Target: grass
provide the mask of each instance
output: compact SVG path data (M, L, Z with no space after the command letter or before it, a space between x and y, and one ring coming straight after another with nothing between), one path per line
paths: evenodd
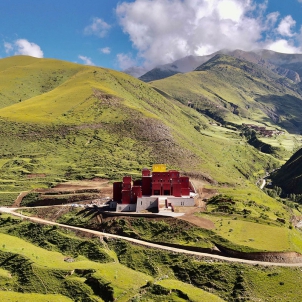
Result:
M2 269L0 269L0 278L9 279L10 276L9 271Z
M4 252L8 252L20 255L33 261L37 267L46 269L57 270L72 271L76 269L81 270L91 270L95 271L94 278L101 278L111 283L116 290L115 295L117 297L123 293L127 288L131 290L136 289L144 285L147 281L152 279L150 276L134 271L123 266L118 263L112 263L102 264L90 261L85 258L86 257L80 256L73 262L69 263L64 261L65 256L60 253L52 251L48 251L42 248L36 246L16 237L4 234L0 234L0 238L1 242L6 242L0 247L0 251ZM127 276L127 278L120 278L120 276Z
M32 301L47 302L52 301L65 302L74 301L62 295L52 294L46 294L48 295L43 294L27 293L28 294L22 293L4 291L0 291L0 298L2 301L13 302Z
M23 181L24 189L32 189L39 185L44 186L51 185L60 179L91 178L98 176L115 179L125 171L135 176L145 166L150 166L155 162L166 162L170 168L176 168L189 172L199 172L216 182L242 185L244 179L252 177L268 166L277 165L278 161L262 154L243 142L239 132L220 127L213 127L208 124L211 119L172 99L165 98L148 85L127 75L111 70L68 63L64 65L66 69L59 80L53 82L53 77L59 78L62 62L53 60L29 60L25 71L37 87L33 96L28 95L26 99L0 109L0 136L3 143L1 149L0 169L3 173L3 179L12 179L16 181ZM11 58L11 63L20 66L10 70L11 77L24 78L23 66L20 62L22 58ZM51 81L40 74L45 64L45 74L53 74L49 90L39 94L45 81ZM45 179L25 179L32 174L45 174ZM10 138L5 137L8 130L13 134ZM22 93L24 87L20 87L17 93ZM5 186L2 191L11 192ZM7 91L13 92L12 88L8 87ZM199 126L201 130L197 131L195 126ZM9 64L6 60L3 68Z
M238 301L243 299L248 300L256 298L260 300L273 301L278 297L281 301L293 301L302 294L298 284L302 277L300 269L291 268L253 266L210 261L206 259L197 259L185 255L171 253L154 249L149 249L120 240L110 239L106 240L106 250L115 255L114 262L102 263L91 261L80 255L75 258L75 262L68 263L64 261L65 255L54 251L55 243L51 250L46 250L29 242L8 234L0 233L0 239L3 244L0 247L0 262L3 267L0 271L0 289L6 281L5 290L0 292L0 297L11 299L38 299L42 293L45 299L64 298L73 300L80 297L87 301L109 301L114 298L118 301L128 301L132 299L159 301L169 300L174 301ZM21 222L17 219L7 219L10 215L3 215L1 227L1 231L11 233L14 228L22 229L28 222ZM31 231L39 228L43 232L49 232L50 226L39 227L29 223ZM85 240L68 231L65 235L79 240ZM17 292L17 288L22 288L24 293Z
M95 212L93 209L88 211L74 208L65 208L63 212L59 208L47 209L30 209L26 210L29 215L34 215L66 224L94 229L124 236L155 242L169 243L188 247L205 248L211 249L217 244L242 252L250 252L269 251L274 252L295 251L302 254L302 234L299 230L289 228L289 217L285 216L286 211L282 212L275 212L260 204L255 203L254 201L243 203L237 201L235 205L237 208L233 214L220 212L211 203L207 207L208 211L214 210L212 212L196 213L197 216L213 221L215 225L215 229L211 230L206 230L190 224L184 221L171 218L164 218L166 219L120 217L115 219L105 219L101 225L95 218ZM278 222L277 217L284 219L285 223ZM245 214L244 210L249 210L251 214ZM273 216L265 215L273 212ZM59 217L55 213L60 213Z
M166 279L167 280L162 280L155 283L172 290L175 289L181 290L184 293L189 297L190 301L197 302L201 301L208 302L216 302L223 301L223 300L216 296L203 290L197 288L189 284L185 284L176 280Z
M3 206L7 206L12 204L18 196L20 192L0 192L0 205Z
M300 135L295 135L286 133L286 134L277 137L269 138L261 137L261 141L262 141L276 147L283 147L287 150L291 152L296 150L300 145L299 139L300 141L302 139L298 136Z
M207 215L201 215L204 217L214 222L216 227L214 232L236 244L248 247L262 251L296 251L302 253L302 248L301 250L302 238L300 233L298 238L297 238L300 243L299 247L293 245L290 239L291 235L294 232L287 228L267 225L254 222L239 220L235 220L231 217L227 217Z
M262 301L275 301L276 296L278 301L299 301L299 295L301 295L297 292L301 290L294 285L298 282L301 282L301 274L300 269L276 268L271 268L262 271L252 268L246 271L245 284L247 284L250 291L253 292L253 298Z
M12 236L5 234L0 234L1 242L5 242L0 246L0 250L6 252L4 251L9 251L16 254L19 254L27 258L34 260L38 265L50 268L62 269L71 270L75 268L87 268L87 264L92 263L81 256L80 260L76 263L68 263L64 261L65 256L58 252L48 251L44 249L31 244L17 237Z

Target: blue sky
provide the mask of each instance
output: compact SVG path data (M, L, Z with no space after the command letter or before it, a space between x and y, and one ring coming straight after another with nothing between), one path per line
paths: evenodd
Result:
M250 50L260 48L265 48L281 52L294 53L302 53L302 0L157 0L41 0L1 0L0 5L0 58L19 54L23 54L47 58L55 58L83 64L89 64L121 70L134 66L141 66L148 69L159 64L168 63L188 55L203 55L212 53L223 48Z

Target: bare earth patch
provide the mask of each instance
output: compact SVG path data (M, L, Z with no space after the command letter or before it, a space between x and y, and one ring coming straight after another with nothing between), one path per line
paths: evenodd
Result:
M204 211L199 208L196 207L188 209L185 211L185 215L182 216L177 218L178 219L186 221L191 223L199 227L207 229L211 229L215 228L215 226L213 222L205 218L195 216L195 213L203 212Z
M107 179L103 179L97 178L92 180L70 181L65 183L61 183L50 189L36 189L35 191L44 194L42 193L61 192L75 192L78 190L95 189L99 190L100 197L112 197L112 186Z

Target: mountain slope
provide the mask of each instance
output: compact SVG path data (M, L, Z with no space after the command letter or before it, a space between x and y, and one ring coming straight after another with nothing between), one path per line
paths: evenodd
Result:
M257 52L264 60L266 60L272 64L288 69L295 71L299 74L300 77L302 77L302 54L290 54L280 53L268 50L261 50Z
M67 62L50 59L39 59L26 56L14 56L16 57L1 59L0 62L0 109L10 105L15 104L28 99L34 97L52 90L63 83L73 75L84 67Z
M302 149L300 149L278 170L274 174L273 172L272 178L275 185L281 187L286 194L292 194L290 193L298 194L302 194Z
M225 55L217 55L200 66L195 71L190 73L177 75L158 81L151 82L151 85L166 92L184 104L191 103L197 110L205 113L219 120L224 120L240 124L249 120L285 128L288 132L299 133L302 129L301 108L302 102L302 97L300 87L286 78L280 76L270 70L263 68L256 64Z
M213 184L236 185L247 188L264 169L278 165L278 161L261 153L246 142L242 141L241 132L215 126L208 124L212 120L167 95L163 96L148 85L123 73L111 70L68 63L54 60L36 59L29 70L26 63L18 65L14 57L7 59L14 68L8 68L7 75L12 78L17 67L20 71L26 64L26 78L32 78L32 87L42 87L39 74L56 72L62 65L66 66L64 81L52 87L49 91L39 94L37 88L34 96L0 109L0 137L2 143L0 147L0 170L2 174L0 185L3 194L10 194L36 187L44 186L48 187L57 182L66 179L102 177L116 179L125 174L138 175L143 167L149 167L154 163L166 163L168 167L182 170L189 175L204 179ZM22 93L22 88L14 90L13 85L5 88L8 95L12 93ZM16 75L16 82L23 80Z
M278 92L282 88L292 96L299 95L292 83L278 77L241 61L222 56L214 59L200 71L185 75L176 75L168 79L182 78L185 88L176 87L175 93L190 92L190 96L175 94L177 100L172 97L175 91L163 92L167 86L156 89L123 73L112 70L51 60L16 57L5 59L3 72L11 79L11 84L2 88L5 95L0 113L0 204L12 205L12 194L18 194L22 191L45 187L51 187L66 180L104 178L115 180L127 174L137 178L144 166L151 167L153 163L166 163L168 167L182 170L183 174L199 180L205 187L231 196L226 198L219 195L209 203L208 213L195 213L207 217L216 227L212 234L223 246L243 250L289 250L302 251L299 230L289 228L291 214L283 204L267 196L256 185L257 179L280 164L279 160L258 150L250 145L235 123L222 128L200 107L200 112L188 106L186 100L207 101L204 106L212 106L223 118L235 116L238 124L242 118L236 111L248 95L252 100L253 90L247 90L242 95L240 83L231 85L243 77L260 94L267 95L270 90ZM48 286L69 297L74 294L87 301L96 294L113 294L112 299L120 297L126 300L142 297L151 300L163 298L155 295L156 291L168 295L174 286L169 278L178 279L220 295L227 300L238 296L238 285L247 297L267 298L267 289L260 290L261 294L253 290L263 274L263 269L247 270L243 278L244 266L221 263L204 263L175 255L170 256L165 253L128 244L124 242L88 240L113 259L106 264L96 263L83 258L97 255L91 246L75 240L69 231L65 235L57 228L34 226L25 221L16 222L5 214L0 216L2 233L6 227L7 234L2 234L1 256L5 271L0 271L0 277L12 272L13 279L4 281L11 292L25 290L29 292L45 293L45 286L38 275L45 276ZM163 226L169 234L181 234L184 244L193 241L198 247L205 236L192 237L188 229L174 224L170 227L160 218L158 223L150 222L158 235ZM89 208L81 213L86 217L77 216L77 209L72 207L54 208L52 213L48 207L47 213L56 217L66 210L66 221L77 221L82 224L82 217L93 224L97 213ZM276 280L297 280L296 274L285 273L272 279L273 270L267 269L265 276L267 283L275 286ZM192 299L193 288L178 282L176 288L186 288L174 298ZM167 289L146 282L154 277L163 284L168 283ZM65 262L60 247L64 250L64 254L78 258L72 263ZM143 232L149 229L144 227L145 218L138 218L138 226ZM260 109L249 114L254 117L266 117ZM125 231L127 226L118 219L112 219ZM197 302L206 299L203 292L198 292ZM15 267L13 259L19 259L22 266ZM48 252L34 245L48 246ZM53 73L58 81L47 80ZM63 78L57 78L63 65ZM28 80L25 91L21 84ZM214 300L216 296L210 295L207 299ZM42 86L51 81L46 90ZM208 95L199 94L202 82L202 92ZM231 201L229 208L225 200ZM242 279L248 286L243 287ZM204 82L194 81L203 78ZM18 99L23 93L25 98ZM188 298L182 293L188 293Z

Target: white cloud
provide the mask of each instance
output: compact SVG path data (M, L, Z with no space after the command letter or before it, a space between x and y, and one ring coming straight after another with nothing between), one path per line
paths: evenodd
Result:
M132 58L131 54L129 54L119 53L118 55L117 53L117 58L118 64L122 70L128 69L136 64L136 61Z
M282 53L299 53L301 52L301 48L297 47L295 47L292 41L289 41L284 39L280 39L278 40L267 44L265 48L271 50Z
M138 53L138 59L144 60L144 66L152 66L167 63L188 55L206 55L225 48L232 49L250 50L268 45L285 50L291 51L295 48L300 49L296 41L282 42L282 38L296 38L296 33L294 32L295 20L290 16L285 17L278 23L280 16L279 12L274 12L266 15L268 0L263 0L260 4L253 0L135 0L131 2L122 2L117 5L116 12L119 22L124 32L129 35L132 44Z
M111 53L111 49L108 47L104 47L106 48L101 48L100 51L105 54L110 54Z
M265 29L269 29L275 27L276 24L280 15L280 13L278 12L274 12L269 14L266 16L265 26Z
M4 42L5 53L6 52L8 55L12 50L13 52L13 45L12 44L8 42Z
M94 35L101 38L105 37L111 26L100 18L93 18L92 21L92 23L86 27L85 26L84 33L87 35Z
M9 54L20 55L26 55L39 58L43 58L44 54L39 45L36 44L25 39L19 39L13 42L14 43L4 42L5 53Z
M229 19L236 22L239 22L244 14L245 13L244 6L239 3L237 2L239 1L228 0L224 0L226 1L221 1L217 3L217 9L220 19Z
M78 58L83 61L84 66L85 65L89 65L94 66L96 65L92 62L91 58L90 58L86 56L79 55Z
M296 25L296 21L289 15L282 19L277 29L278 33L283 36L291 37L295 34L292 32L292 28Z
M43 58L43 52L40 47L40 46L25 39L19 39L14 42L14 45L16 49L17 49L15 53L15 54L26 55L27 55L39 58Z

